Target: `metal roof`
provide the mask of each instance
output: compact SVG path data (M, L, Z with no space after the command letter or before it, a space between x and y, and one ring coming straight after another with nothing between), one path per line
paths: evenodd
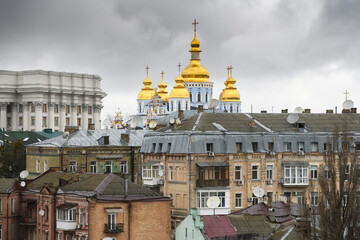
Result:
M228 216L221 215L218 215L214 216L203 216L204 229L204 233L211 239L214 238L214 239L222 237L235 237L237 236L237 232L235 230L233 226L227 217Z

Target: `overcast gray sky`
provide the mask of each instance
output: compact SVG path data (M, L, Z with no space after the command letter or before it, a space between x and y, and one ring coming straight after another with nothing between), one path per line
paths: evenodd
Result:
M360 1L356 0L210 0L187 1L157 0L130 1L108 0L0 0L0 69L11 70L22 70L37 69L96 74L102 76L102 89L109 94L104 100L103 116L109 113L113 114L118 107L126 114L136 113L136 98L146 76L146 65L150 66L150 77L155 87L161 80L161 70L165 72L164 79L170 92L175 83L179 61L185 67L189 62L190 43L193 38L193 27L191 23L195 17L198 21L198 39L200 43L202 64L209 70L211 81L215 82L214 93L217 98L227 77L226 66L234 65L233 76L237 80L236 87L240 90L243 112L250 112L252 104L254 113L263 110L278 112L287 107L291 112L296 107L311 108L313 112L323 112L327 109L341 108L345 89L350 92L349 98L355 102L355 107L359 107L360 99Z

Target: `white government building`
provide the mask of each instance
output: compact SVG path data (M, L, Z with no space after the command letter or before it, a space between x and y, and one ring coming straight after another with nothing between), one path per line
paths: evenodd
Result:
M16 131L18 130L31 131L41 131L46 128L50 128L54 131L64 131L65 126L78 126L82 129L87 129L90 124L97 129L101 129L101 118L102 100L107 94L101 90L101 78L96 75L72 73L37 70L23 71L12 71L0 70L0 125L1 129Z

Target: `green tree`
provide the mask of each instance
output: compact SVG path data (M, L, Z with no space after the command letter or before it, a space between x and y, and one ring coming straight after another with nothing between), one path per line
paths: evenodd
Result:
M21 139L20 139L13 143L6 141L4 145L0 149L0 176L9 178L14 177L18 177L20 172L24 170L25 169L25 165L26 159L25 149L22 143Z

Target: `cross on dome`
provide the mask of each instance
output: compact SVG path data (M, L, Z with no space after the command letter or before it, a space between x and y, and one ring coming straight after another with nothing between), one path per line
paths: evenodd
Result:
M194 25L194 31L196 34L196 25L199 24L196 20L196 19L193 20L195 21L191 24Z
M345 100L348 100L348 95L350 92L349 93L346 89L344 93L345 95Z
M147 73L147 76L149 71L149 66L147 65L145 69L146 69Z

